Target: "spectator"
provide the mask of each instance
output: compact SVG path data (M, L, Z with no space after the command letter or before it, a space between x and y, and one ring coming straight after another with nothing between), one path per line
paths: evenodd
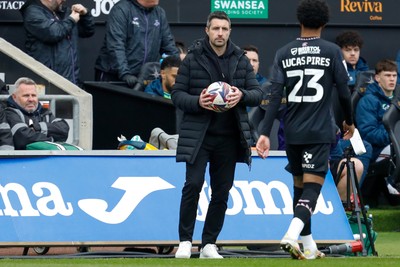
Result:
M28 144L39 141L47 141L62 142L66 141L68 137L69 127L67 123L64 119L56 118L49 109L43 108L38 99L37 85L32 79L23 77L17 80L15 84L15 90L7 101L6 115L12 131L15 149L24 150Z
M248 58L249 59L252 66L256 75L256 78L260 85L260 86L266 82L267 80L267 78L263 76L259 73L259 65L260 65L258 48L256 46L252 45L247 45L241 48L246 52L247 59Z
M75 4L70 8L63 6L64 0L27 0L20 10L22 14L27 38L25 44L25 48L28 54L49 68L56 72L76 85L81 86L81 82L79 76L80 69L79 62L78 37L86 38L92 36L95 30L93 18L86 8L80 4Z
M361 49L363 45L363 40L359 33L355 31L347 31L342 33L336 37L336 43L340 46L345 61L346 61L349 78L348 85L352 93L356 82L357 74L362 71L365 71L369 69L368 65L365 59L360 56Z
M113 6L108 17L108 21L103 45L95 64L95 81L123 81L127 83L129 87L133 88L138 81L137 77L140 72L141 67L147 62L158 62L163 54L170 56L172 55L179 56L179 52L175 45L174 39L170 30L164 9L158 6L160 0L121 0Z
M180 59L182 60L186 57L187 53L187 49L184 43L180 41L176 41L175 44L177 48L179 51L180 55Z
M386 59L378 61L375 67L375 82L367 86L365 94L359 101L356 110L356 122L362 138L369 142L372 146L372 160L373 162L377 161L380 154L386 154L388 158L390 155L390 145L391 141L382 121L383 116L392 103L400 101L399 96L395 94L398 68L395 62L391 60ZM397 190L393 191L389 180L387 183L389 191L394 194L400 194Z
M223 258L218 252L215 243L223 225L230 190L233 184L236 162L245 162L249 165L251 158L251 152L250 148L251 136L246 107L259 105L262 97L262 92L256 78L252 67L241 49L230 40L231 22L226 13L221 11L216 11L209 14L207 21L205 38L195 41L192 48L181 65L172 92L172 100L175 106L184 113L181 121L176 156L177 162L186 162L186 179L182 192L179 221L179 235L180 243L175 258L191 258L192 238L194 229L199 196L204 183L206 166L209 162L210 183L212 194L205 221L202 236L200 258ZM229 94L229 104L231 109L224 112L216 112L210 107L211 101L211 95L205 90L212 82L223 81L229 83L234 91Z
M154 80L149 84L145 87L145 92L153 95L157 95L171 100L171 90L175 82L175 78L176 78L181 61L180 57L174 56L170 56L163 59L161 64L160 77Z
M348 168L344 167L341 173L339 173L341 164L346 161L346 149L351 146L350 140L345 140L339 137L338 143L334 146L332 146L330 153L330 159L329 161L331 173L335 182L340 198L343 203L347 202L347 169ZM371 158L372 154L372 147L368 142L362 141L366 149L366 153L359 155L349 155L351 156L350 160L354 162L354 166L355 172L360 188L361 188L363 182L367 172ZM349 153L352 151L348 151Z
M287 107L284 119L286 152L289 164L287 170L293 175L293 201L294 215L286 232L280 243L282 249L290 253L293 259L316 259L324 257L323 253L319 251L311 232L311 220L328 168L328 162L331 143L335 142L335 130L331 115L332 95L333 86L336 85L338 93L345 115L344 127L345 131L344 138L349 139L354 131L350 95L347 84L348 78L339 46L320 38L322 31L329 20L329 8L325 0L300 0L297 9L297 16L301 29L300 37L292 41L278 50L275 57L270 79L271 83L271 95L270 112L266 112L256 147L258 155L263 158L268 157L270 146L270 141L268 137L271 131L272 125L281 104L284 88L287 101ZM303 241L304 254L300 247L298 241L300 236Z

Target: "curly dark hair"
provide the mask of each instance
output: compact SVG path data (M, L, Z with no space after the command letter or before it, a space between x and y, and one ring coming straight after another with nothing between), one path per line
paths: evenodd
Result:
M343 48L349 46L357 46L361 49L363 45L363 40L361 36L358 32L354 31L345 31L337 36L336 39L336 43L339 47Z
M301 0L298 6L297 11L297 17L300 24L307 28L316 29L322 27L328 23L329 19L329 9L328 5L325 0Z

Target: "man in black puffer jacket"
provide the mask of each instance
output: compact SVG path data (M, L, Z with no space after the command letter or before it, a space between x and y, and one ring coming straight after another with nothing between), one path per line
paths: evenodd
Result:
M233 184L236 162L251 163L251 136L246 107L259 105L262 97L262 91L256 79L252 66L243 51L230 41L231 23L226 13L217 10L209 15L206 28L206 37L195 42L180 67L172 93L172 100L174 104L183 114L180 126L176 160L180 162L186 162L186 179L183 190L180 209L179 230L180 245L175 255L176 258L190 258L191 254L193 230L196 218L199 195L204 182L205 171L208 161L210 165L210 183L212 191L212 196L207 213L203 230L200 258L223 258L217 251L215 244L223 225L230 190ZM222 81L231 85L233 90L228 99L231 108L227 111L219 113L214 111L210 106L211 102L210 95L205 89L212 83L217 81Z

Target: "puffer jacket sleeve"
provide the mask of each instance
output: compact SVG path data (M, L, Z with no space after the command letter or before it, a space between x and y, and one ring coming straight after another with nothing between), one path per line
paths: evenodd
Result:
M83 15L80 16L80 20L78 22L78 36L82 38L87 38L93 36L95 32L95 26L93 16L91 15L89 10L88 9L87 14Z
M127 61L125 44L128 34L127 32L128 30L126 26L127 24L126 19L130 17L128 14L130 10L126 10L122 9L127 5L116 5L112 8L108 18L106 33L107 44L107 50L110 56L109 59L114 61L108 65L112 66L116 66L118 69L118 75L121 79L125 74L130 74L130 70Z
M24 115L19 110L12 108L6 108L5 112L6 112L7 121L9 122L14 142L15 149L22 150L26 150L26 145L34 142L41 141L54 141L52 138L47 136L47 134L40 132L42 131L37 131L28 125L25 121Z
M390 139L388 133L385 128L383 124L378 117L378 111L380 108L380 102L372 95L364 95L360 100L357 106L356 111L356 118L357 126L360 132L361 137L367 141L374 146L385 146L390 144Z
M47 136L53 138L54 141L59 142L63 142L67 140L69 131L69 126L67 122L63 119L59 118L57 118L50 112L52 111L48 111L44 117L46 117L39 123L42 132L47 134Z
M205 111L201 108L199 104L199 95L194 95L189 93L190 79L189 67L193 59L192 55L188 55L185 59L180 66L173 89L171 93L171 99L176 107L181 110L187 113L200 113Z
M245 79L246 83L245 86L246 90L242 90L243 94L243 98L240 102L245 105L248 106L252 107L253 106L257 106L261 104L262 96L262 90L256 78L253 68L250 63L246 58L242 58L242 60L246 66L245 68L246 74Z
M62 20L56 20L50 12L39 6L32 5L25 9L23 14L24 18L24 28L38 39L43 42L50 43L57 43L63 39L67 36L71 34L72 30L76 25L75 21L69 16Z

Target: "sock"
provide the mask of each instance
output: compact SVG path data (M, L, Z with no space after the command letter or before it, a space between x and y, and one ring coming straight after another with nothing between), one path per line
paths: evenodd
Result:
M303 221L296 217L294 217L291 222L289 227L285 235L285 237L290 239L293 240L298 240L300 233L302 230L304 226L304 225Z
M301 238L303 245L304 250L308 249L312 251L318 250L317 249L317 245L312 236L312 234L308 234L310 235L301 236Z

